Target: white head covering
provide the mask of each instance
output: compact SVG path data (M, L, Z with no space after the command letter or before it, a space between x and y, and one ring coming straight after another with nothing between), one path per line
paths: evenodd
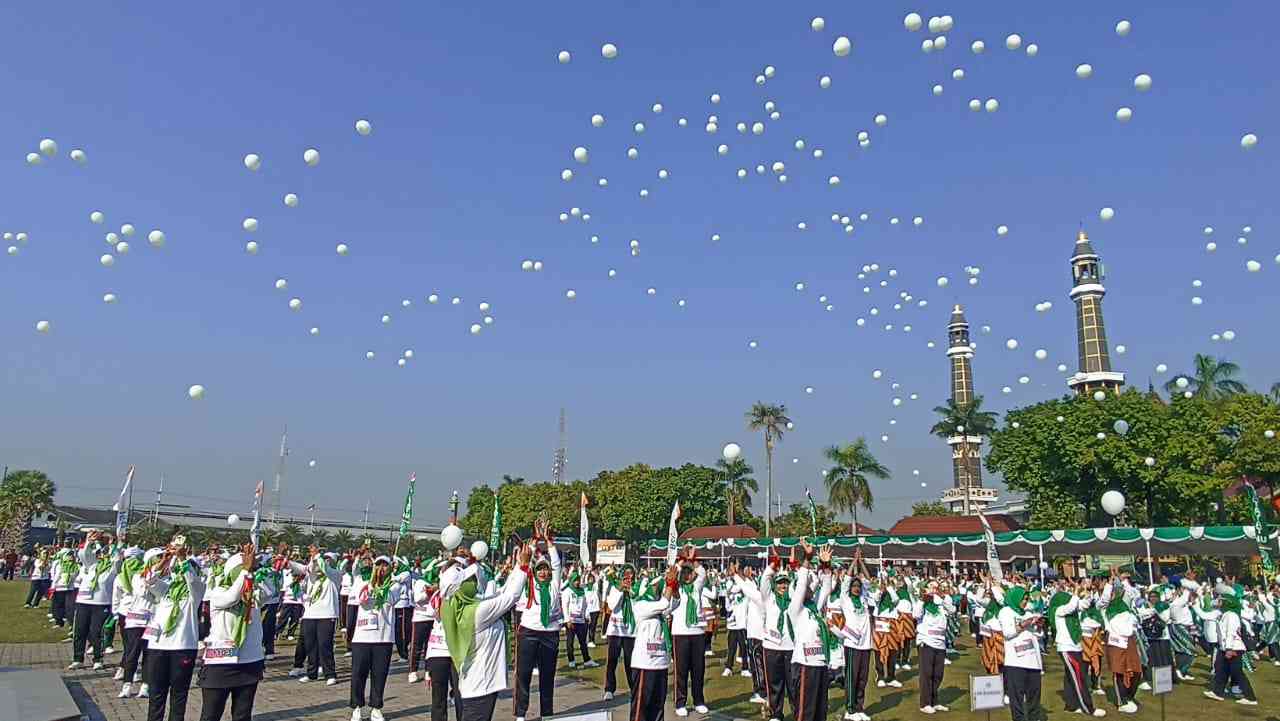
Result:
M440 577L438 592L442 601L448 599L467 579L476 578L479 586L480 580L478 576L479 564L472 564L464 567L455 565L443 572Z

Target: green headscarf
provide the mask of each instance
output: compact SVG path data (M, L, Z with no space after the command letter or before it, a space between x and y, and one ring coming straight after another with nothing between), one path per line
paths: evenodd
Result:
M686 599L685 606L685 622L686 626L692 627L697 625L699 618L699 603L698 594L694 583L680 583L680 590Z
M779 593L776 588L778 582L782 580L790 581L790 578L784 574L779 574L774 576L772 581L773 589L773 596L779 609L777 625L777 631L781 635L784 630L788 633L789 637L794 640L794 629L787 612L789 607L791 598L789 590L787 593Z
M1020 586L1014 586L1006 591L1004 605L1012 609L1016 612L1021 612L1021 604L1026 596L1027 592L1025 588Z
M993 592L986 606L982 618L982 622L985 623L997 615L1003 606L996 598L994 592Z
M1073 642L1079 644L1082 638L1082 633L1079 610L1063 616L1068 632ZM1048 613L1050 617L1056 618L1058 609L1070 602L1073 594L1059 590L1051 599Z
M144 566L143 560L137 557L128 557L122 563L121 568L118 578L124 591L131 595L134 593L133 586L133 578Z
M1219 598L1219 607L1223 613L1230 612L1240 613L1242 609L1240 598L1237 591L1230 593L1222 593Z
M92 580L90 586L90 591L95 592L98 590L101 575L106 572L112 567L113 563L112 559L108 556L99 557L94 566Z
M476 578L472 577L463 581L455 592L440 607L440 620L443 625L448 646L454 666L460 675L465 672L472 660L475 636L475 617L478 606Z
M181 616L181 602L190 596L190 592L187 575L191 570L192 561L188 559L179 563L176 568L171 567L169 586L166 598L171 602L171 608L163 629L165 635L171 634L176 628Z
M877 613L886 613L892 610L896 607L896 602L893 597L893 595L888 589L884 589L881 593L876 609Z

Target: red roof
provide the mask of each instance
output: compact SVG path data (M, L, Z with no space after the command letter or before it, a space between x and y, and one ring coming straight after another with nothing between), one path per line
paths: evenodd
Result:
M981 521L978 516L910 516L900 519L889 531L890 535L954 535L979 534L983 532ZM1011 516L1003 514L986 515L993 531L999 533L1019 530L1020 526Z
M723 525L690 528L679 534L679 539L685 540L753 539L760 536L754 528L745 524Z
M876 529L861 523L857 523L858 535L862 536L871 535L886 535L885 531L881 529Z

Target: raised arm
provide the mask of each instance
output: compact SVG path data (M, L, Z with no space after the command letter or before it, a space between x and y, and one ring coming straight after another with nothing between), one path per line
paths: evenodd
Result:
M475 626L477 631L481 630L498 621L514 606L524 590L528 576L523 568L514 568L510 574L505 585L497 596L478 602L475 619Z

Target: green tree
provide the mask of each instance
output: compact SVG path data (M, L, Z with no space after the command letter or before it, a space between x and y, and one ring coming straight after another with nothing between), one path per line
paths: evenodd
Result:
M302 529L298 525L291 523L283 525L280 529L279 534L283 542L291 547L299 545L302 543L305 537Z
M727 520L724 500L725 486L722 475L714 468L690 464L674 468L652 468L644 464L635 464L616 471L602 471L590 482L600 530L611 537L623 539L634 546L655 537L665 537L672 507L678 499L682 510L681 530L693 527L724 524Z
M976 396L968 403L957 403L952 399L947 399L944 405L935 407L933 411L941 417L930 429L930 433L943 439L960 438L961 461L967 475L962 480L968 489L975 479L967 477L972 450L970 438L988 438L996 426L996 415L992 412L982 410L983 397ZM969 515L971 511L966 496L965 515Z
M1238 365L1227 360L1197 353L1194 357L1194 369L1189 373L1177 376L1165 384L1164 389L1173 396L1183 395L1187 390L1195 397L1212 401L1236 394L1244 393L1248 390L1244 384L1234 379L1240 370ZM1188 383L1186 388L1179 388L1177 384L1184 377Z
M929 500L914 502L911 508L911 516L936 517L956 516L958 514L939 501Z
M352 548L355 544L355 538L351 532L344 528L337 531L333 534L332 542L335 548L340 551L346 551Z
M1269 398L1271 402L1280 404L1280 382L1275 382L1270 386Z
M7 474L0 483L0 547L25 549L27 532L33 515L52 511L56 485L43 472L35 470L17 470Z
M495 492L487 485L482 484L472 488L467 497L465 514L461 516L458 523L467 535L471 536L487 538L492 524L493 502ZM503 525L508 529L515 528L511 523L504 506L504 514ZM504 488L510 485L523 485L521 484L504 484Z
M310 535L310 543L311 543L322 549L326 549L330 547L331 539L330 534L322 529L317 529L312 533Z
M752 493L758 493L759 489L757 481L751 475L754 469L739 457L730 462L722 458L717 461L716 465L724 477L726 488L726 498L728 505L728 512L727 517L729 525L736 525L735 509L745 510L750 507L752 500Z
M525 477L514 476L507 474L502 474L502 482L501 486L515 485L517 486L524 485L526 481Z
M835 510L851 513L853 519L852 534L857 535L857 511L859 506L871 512L875 506L870 479L887 480L890 476L889 470L873 456L864 438L860 437L845 446L831 446L824 451L824 457L834 465L824 473L824 480L828 494L828 501Z
M813 536L813 524L808 503L791 503L788 510L774 519L773 529L776 537ZM815 514L817 531L819 536L843 536L848 529L847 525L840 521L836 513L825 504L815 504Z
M787 415L786 404L767 404L757 401L746 414L748 429L763 431L765 444L767 473L767 498L772 500L773 494L772 461L774 447L782 438L791 420ZM770 527L772 514L771 507L767 502L766 507L766 536L772 535Z

